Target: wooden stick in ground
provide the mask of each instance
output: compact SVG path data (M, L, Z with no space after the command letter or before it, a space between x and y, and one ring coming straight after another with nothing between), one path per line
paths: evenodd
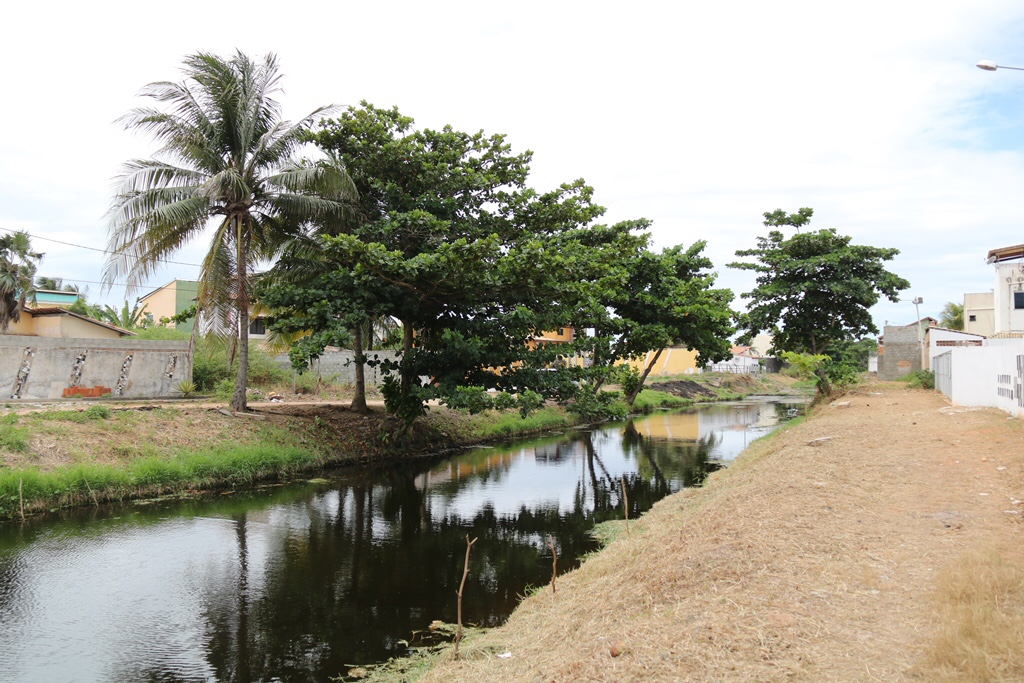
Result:
M552 573L552 579L551 583L553 594L556 590L557 562L557 554L551 534L549 535L548 546L551 550L553 556Z
M630 534L628 511L628 499L626 491L624 476L623 474L620 479L623 498L624 511L626 526L627 534Z
M22 522L25 522L25 517L23 495L23 479L19 479L19 497L20 511Z
M454 655L455 660L459 660L459 647L462 636L462 601L465 582L469 571L468 566L471 547L478 539L474 538L471 542L467 533L466 538L467 544L463 575L457 595L458 596L457 607L457 630L455 642Z

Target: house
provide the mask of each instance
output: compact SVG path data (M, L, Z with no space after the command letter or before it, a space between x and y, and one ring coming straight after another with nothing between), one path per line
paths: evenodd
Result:
M116 339L135 336L133 332L55 306L37 307L26 307L21 313L20 320L10 324L6 334L13 336L25 336L55 338Z
M139 305L145 313L150 314L157 323L163 318L171 318L182 313L195 305L199 290L199 282L175 279L139 298ZM251 318L249 326L249 340L265 346L268 339L267 318L262 315L256 315ZM172 322L165 325L182 332L191 333L194 327L195 319L182 322Z
M35 304L42 307L53 306L69 306L75 303L81 296L79 292L38 289L34 291Z
M697 367L697 352L681 346L669 347L661 350L649 377L668 376L699 373L701 371ZM659 351L648 351L643 357L626 361L633 369L642 374L648 365Z
M907 325L885 325L883 329L882 344L879 348L878 365L878 378L884 380L892 380L909 373L919 371L928 363L926 354L924 350L926 331L937 324L937 320L931 317L926 317Z
M964 293L963 309L964 332L978 334L987 337L995 334L994 292L987 292L983 293Z
M987 256L987 263L995 266L994 288L992 293L993 321L993 335L1024 331L1024 244L990 250Z
M181 280L175 279L141 297L137 302L143 311L152 315L155 322L160 323L161 318L169 318L180 314L194 305L198 294L199 283L195 281ZM194 325L194 319L183 322L166 324L167 326L183 332L191 332Z

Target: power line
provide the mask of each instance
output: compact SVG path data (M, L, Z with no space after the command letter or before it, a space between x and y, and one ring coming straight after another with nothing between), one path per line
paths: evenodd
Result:
M7 228L0 228L0 229L12 234L16 232L21 232L27 235L31 238L60 244L88 250L95 251L106 254L110 254L115 253L108 250L82 245L72 243L32 234L22 230L15 230ZM197 267L202 267L201 264L197 264L181 262L164 259L153 259L156 261L164 263Z

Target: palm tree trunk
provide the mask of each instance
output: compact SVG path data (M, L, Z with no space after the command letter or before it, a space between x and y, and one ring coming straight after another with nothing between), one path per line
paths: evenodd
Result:
M355 325L352 330L354 361L354 372L355 376L354 389L354 395L350 405L350 409L355 412L364 413L368 412L365 397L365 384L363 340L362 337L363 329L362 325Z
M242 228L240 219L235 218L237 253L236 271L237 281L237 286L235 303L239 328L238 333L239 346L238 353L238 369L234 391L229 405L230 409L237 412L245 412L247 408L246 392L247 388L247 376L249 349L249 308L247 275L246 270L247 256L242 237Z

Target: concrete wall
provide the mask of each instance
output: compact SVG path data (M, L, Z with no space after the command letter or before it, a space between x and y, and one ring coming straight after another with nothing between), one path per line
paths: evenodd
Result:
M921 370L921 348L918 338L918 327L913 324L909 326L885 326L883 333L883 354L879 356L878 378L884 380L892 380L909 373Z
M1013 415L1024 417L1024 339L1003 340L1010 343L993 344L982 347L958 347L949 349L950 380L948 396L954 404L968 406L985 406L998 408Z
M0 336L0 387L5 399L22 399L33 400L62 398L64 389L73 386L89 388L98 386L109 387L112 397L135 398L173 397L179 395L175 387L183 380L192 380L192 362L187 341L162 341L129 339L57 338L10 336Z
M969 346L982 346L984 338L980 335L976 335L958 331L941 328L930 328L927 333L928 355L929 362L927 369L932 369L935 357L947 351L952 347Z
M308 371L327 380L329 379L338 384L352 384L355 380L355 366L352 362L354 355L351 350L339 350L337 351L327 351L318 359L313 361L312 366ZM381 384L382 376L379 367L365 366L364 371L366 384L376 386ZM365 354L370 360L375 358L397 360L397 353L393 351L369 351ZM283 367L291 370L291 363L287 354L281 354L274 357L274 361Z

